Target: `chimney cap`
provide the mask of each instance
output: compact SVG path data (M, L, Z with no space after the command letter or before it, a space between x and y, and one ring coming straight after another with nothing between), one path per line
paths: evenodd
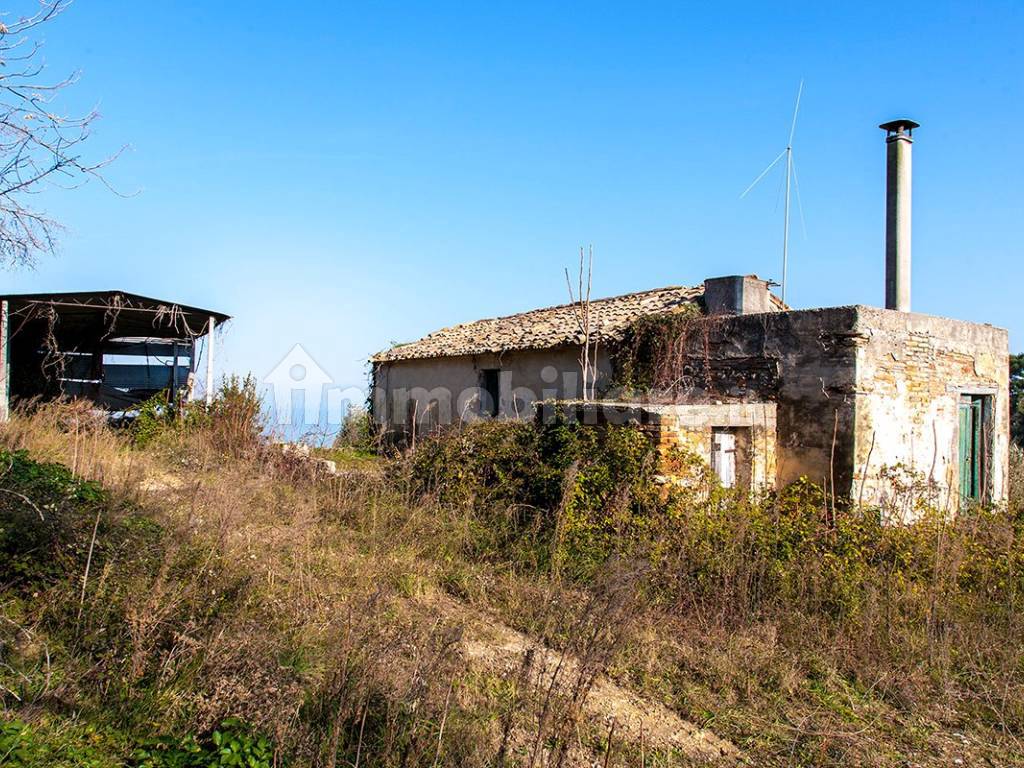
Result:
M895 120L880 124L879 127L891 134L896 133L901 133L905 130L908 134L912 133L913 129L920 127L919 123L905 118L901 118Z

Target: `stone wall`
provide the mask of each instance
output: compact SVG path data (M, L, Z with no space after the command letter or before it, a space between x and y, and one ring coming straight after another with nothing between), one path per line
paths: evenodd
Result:
M713 430L717 428L734 429L739 435L737 442L737 486L751 490L774 489L776 485L777 467L777 420L775 403L760 402L696 405L679 404L665 407L659 425L659 445L664 452L674 445L710 463Z
M959 497L958 402L961 394L991 396L991 421L988 439L987 499L998 501L1005 498L1009 437L1008 396L1008 339L1005 330L979 324L861 306L696 319L680 343L685 348L674 387L653 399L668 403L775 403L777 410L776 484L781 487L803 476L842 497L862 498L867 503L894 504L894 485L887 477L896 466L930 486L931 501L955 508Z

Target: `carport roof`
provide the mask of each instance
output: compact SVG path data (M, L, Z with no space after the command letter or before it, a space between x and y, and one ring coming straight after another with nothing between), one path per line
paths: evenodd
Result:
M17 329L20 317L23 321L55 315L63 333L79 332L95 333L97 316L102 318L103 334L108 337L127 337L191 339L208 332L208 321L212 317L218 326L230 319L229 315L211 310L117 290L98 291L15 294L0 295L0 299L8 302L12 331Z

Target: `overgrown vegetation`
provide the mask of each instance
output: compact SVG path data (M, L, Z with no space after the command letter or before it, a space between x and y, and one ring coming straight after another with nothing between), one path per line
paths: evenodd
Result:
M523 425L489 424L435 440L413 456L414 476L448 503L462 503L480 515L482 537L467 550L471 557L507 558L547 576L566 573L583 587L611 557L645 564L644 593L655 608L721 633L766 624L788 643L817 657L849 684L869 686L877 696L913 705L951 696L972 721L1024 733L1024 648L1012 639L1024 632L1024 519L1017 501L1008 509L967 508L952 519L943 511L926 509L914 525L883 525L880 510L850 506L833 520L821 489L807 482L755 498L702 483L658 488L651 483L655 468L651 445L633 429L611 428L603 434L561 423L538 431Z
M177 410L172 406L167 391L158 393L138 407L138 413L130 424L129 430L135 447L144 448L157 441L172 442L200 430L216 449L237 458L257 452L264 446L261 437L265 429L262 401L258 393L256 379L251 375L243 377L232 374L222 379L215 398L209 406L199 401L185 403Z
M657 466L651 442L635 429L621 427L600 431L556 420L540 428L521 422L482 422L466 430L424 440L408 461L414 493L428 494L442 504L472 511L478 539L468 542L466 553L469 557L510 559L540 573L560 573L564 565L577 580L586 581L643 526L659 507L653 479Z
M371 451L376 447L374 431L371 415L368 408L350 404L346 413L342 426L337 435L334 442L334 448L348 448L360 451Z
M678 385L679 372L685 369L689 338L696 333L706 333L708 322L697 303L686 303L676 313L666 314L644 315L632 323L621 338L611 347L611 359L616 383L627 391L659 392L668 390Z
M0 435L0 638L0 760L16 765L114 766L313 765L319 766L699 764L709 756L684 750L659 718L682 716L730 740L756 765L932 765L1024 762L1024 625L1024 523L1021 454L1014 454L1012 500L1008 508L965 510L953 518L928 511L913 525L881 525L879 510L848 508L831 518L820 490L806 483L754 499L718 488L687 455L671 456L676 473L692 467L692 483L660 483L658 462L647 440L632 428L594 430L561 421L539 429L520 423L484 423L422 441L409 455L365 460L332 477L316 472L315 463L262 443L254 394L237 381L225 387L215 406L179 421L156 419L145 435L113 432L78 405L53 405L14 419ZM649 702L627 717L624 691L635 691ZM622 686L610 695L603 678Z

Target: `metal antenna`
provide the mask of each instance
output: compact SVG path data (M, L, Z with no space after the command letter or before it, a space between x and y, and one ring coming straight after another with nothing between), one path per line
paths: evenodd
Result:
M781 295L782 301L785 305L788 270L788 249L790 225L790 203L792 183L795 177L795 172L793 154L793 143L804 81L801 79L798 89L788 142L785 149L764 169L744 191L739 198L743 199L782 159L786 162L784 221L782 265ZM801 204L801 220L803 220L803 213Z

